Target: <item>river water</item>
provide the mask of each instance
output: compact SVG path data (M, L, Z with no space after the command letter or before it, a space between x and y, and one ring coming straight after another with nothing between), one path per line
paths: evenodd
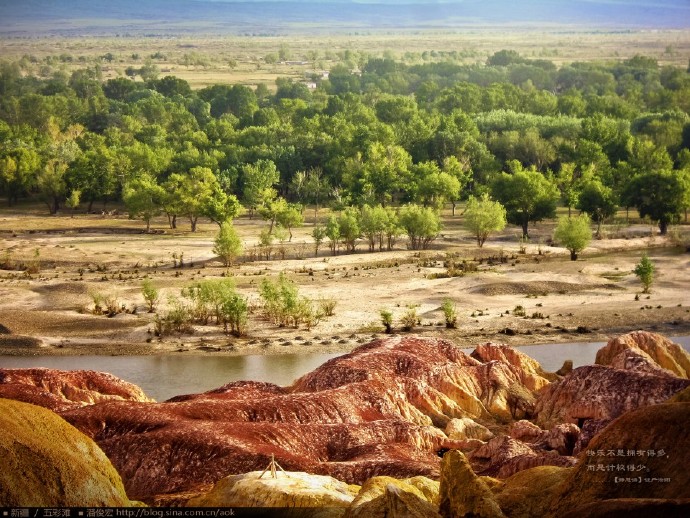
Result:
M215 356L211 354L202 356L167 355L163 356L47 356L22 357L0 356L0 368L25 368L44 367L65 370L93 370L107 372L141 387L147 395L159 401L178 395L202 392L213 389L234 381L245 380L265 381L281 385L289 385L297 378L339 354L300 353L295 354L231 356ZM548 371L556 371L567 358L573 361L575 367L594 363L596 353L606 342L543 344L517 347L523 352L535 359ZM690 352L690 336L669 337ZM469 348L462 350L469 353L474 349Z

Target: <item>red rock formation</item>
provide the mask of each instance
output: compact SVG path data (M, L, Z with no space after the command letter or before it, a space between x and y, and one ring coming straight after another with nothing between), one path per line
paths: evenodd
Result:
M645 507L644 499L690 499L690 486L688 482L688 472L687 453L690 449L690 431L687 426L690 421L690 403L665 403L638 409L627 413L615 420L595 437L580 457L581 461L563 482L553 502L550 515L561 516L582 506L594 508L598 502L604 508L611 508L605 503L616 500L621 507L615 516L623 516L625 509L633 513L638 505ZM666 516L661 514L646 513L642 508L635 516ZM681 516L688 515L681 513L668 515ZM578 516L589 516L586 511Z
M637 408L662 402L690 385L689 380L664 375L658 375L647 372L631 371L595 365L577 368L565 378L545 388L539 397L535 407L536 423L543 428L549 428L561 423L574 423L581 426L588 420L610 420Z
M524 442L536 442L543 438L546 432L534 424L526 420L521 420L513 423L509 426L508 435L512 438Z
M160 405L111 402L61 413L71 423L97 441L123 476L129 495L151 502L156 495L194 491L229 475L264 469L273 453L284 469L330 475L346 482L359 483L375 475L438 477L439 471L438 449L459 446L433 425L442 426L455 417L480 416L487 420L509 418L514 414L523 415L533 405L534 395L520 380L537 378L523 373L514 364L496 360L480 363L444 340L394 337L362 346L351 353L332 360L286 388L264 383L247 382L233 383L207 393L177 397Z
M41 368L33 369L0 369L0 397L31 403L56 411L61 411L105 401L131 401L148 402L152 400L147 397L139 387L124 381L110 374L92 371L64 371Z
M565 467L574 466L575 458L563 455L554 449L546 448L544 444L527 444L508 436L502 435L490 440L484 445L468 454L468 458L475 472L480 475L502 478L506 478L520 471L538 466L547 465Z
M492 361L497 361L507 365L525 387L532 391L536 391L547 385L552 381L556 381L557 377L550 373L545 372L537 361L528 356L522 352L507 345L501 344L486 343L476 347L470 356L484 363Z
M434 425L444 428L453 417L512 418L528 415L532 410L534 401L533 388L545 386L549 381L540 375L541 369L535 361L505 346L487 344L474 351L480 361L463 354L454 344L444 340L409 337L394 337L383 340L377 340L356 349L349 354L333 359L296 381L292 389L296 391L313 392L366 380L380 380L387 384L394 380L403 383L407 399L433 420Z
M597 352L595 363L601 365L612 365L613 360L624 351L629 350L641 353L655 363L658 367L665 369L682 378L690 378L690 355L681 346L658 334L642 331L637 331L620 336L609 341L607 345Z

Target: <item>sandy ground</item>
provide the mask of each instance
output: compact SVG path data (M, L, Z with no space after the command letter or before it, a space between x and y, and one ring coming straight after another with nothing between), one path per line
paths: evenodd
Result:
M608 238L594 241L577 262L570 261L564 249L545 245L553 227L543 223L531 230L532 241L521 254L515 228L509 228L479 249L454 218L446 217L443 234L427 252L407 251L402 241L393 252L368 253L366 243L359 244L357 253L332 256L326 248L316 258L308 236L312 225L298 230L286 249L286 258L243 262L227 270L213 257L212 242L217 226L205 223L195 235L184 228L171 233L160 219L154 226L161 232L149 235L140 233L141 223L121 217L79 216L48 217L0 215L0 248L5 269L0 271L0 325L0 355L161 354L179 351L189 354L267 354L346 351L383 333L378 311L391 310L396 321L411 305L415 305L421 322L411 333L448 338L465 347L488 341L516 344L601 341L630 330L645 329L673 335L690 333L690 256L647 225L607 228ZM197 326L192 334L153 337L153 314L147 313L141 293L141 282L147 276L162 290L164 311L168 295L179 295L180 288L202 279L217 278L230 275L253 306L247 336L238 339L224 334L217 326ZM299 285L301 293L314 299L331 298L337 300L336 313L309 330L276 327L262 317L256 287L262 278L283 271ZM650 294L640 294L640 283L631 271L646 248L659 273ZM93 292L112 296L134 314L122 313L112 318L91 314ZM447 253L477 264L477 271L453 278L433 278L444 274ZM253 250L260 223L243 217L236 223L249 251ZM457 304L458 328L446 329L440 306L446 297ZM185 267L173 267L173 256L184 254ZM28 274L16 268L22 265L35 265L38 272ZM516 306L523 306L526 317L513 315Z

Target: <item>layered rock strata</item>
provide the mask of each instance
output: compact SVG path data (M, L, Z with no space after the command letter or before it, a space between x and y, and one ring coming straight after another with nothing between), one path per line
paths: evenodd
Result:
M625 352L631 350L648 359L657 366L679 377L690 378L690 356L682 347L663 336L658 334L644 331L635 331L615 338L609 341L606 346L597 352L595 363L599 365L613 365L616 357Z
M35 404L58 412L106 401L152 402L139 387L107 373L92 371L64 371L42 368L31 369L0 369L0 397Z
M156 495L186 492L205 487L224 477L263 469L273 455L285 469L329 475L346 482L360 484L372 476L385 475L401 478L417 475L439 477L439 450L460 446L462 442L450 440L439 428L455 418L474 417L488 424L528 415L533 409L535 394L531 387L542 387L548 383L531 359L520 353L496 352L500 359L490 359L484 363L463 353L450 342L434 339L393 337L373 342L328 362L285 389L268 383L236 382L206 393L177 397L165 403L108 402L63 412L64 417L99 443L123 476L130 496L151 501ZM492 346L485 346L481 358L490 357Z

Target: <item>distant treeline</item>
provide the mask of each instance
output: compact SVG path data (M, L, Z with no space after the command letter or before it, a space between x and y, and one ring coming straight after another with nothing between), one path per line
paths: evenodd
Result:
M547 60L528 60L506 49L491 56L485 65L463 65L447 61L410 66L385 57L369 59L354 69L340 63L311 84L280 78L274 94L267 87L218 84L194 92L184 80L170 76L160 78L157 67L150 63L124 77L103 81L98 67L83 68L68 75L60 70L45 78L28 75L17 62L0 63L0 191L11 205L26 197L43 199L52 213L68 208L93 210L93 204L124 199L132 212L146 219L164 209L174 225L177 216L188 216L194 229L198 217L206 216L220 223L238 213L238 199L249 211L270 209L273 203L329 204L336 210L351 206L415 203L437 208L472 195L490 193L505 205L519 187L507 184L510 176L530 172L557 189L563 205L578 208L582 191L599 190L609 203L636 208L661 223L662 231L690 207L690 72L676 67L660 67L655 59L639 56L616 63L574 63L558 68ZM526 209L518 207L511 220L523 222Z

